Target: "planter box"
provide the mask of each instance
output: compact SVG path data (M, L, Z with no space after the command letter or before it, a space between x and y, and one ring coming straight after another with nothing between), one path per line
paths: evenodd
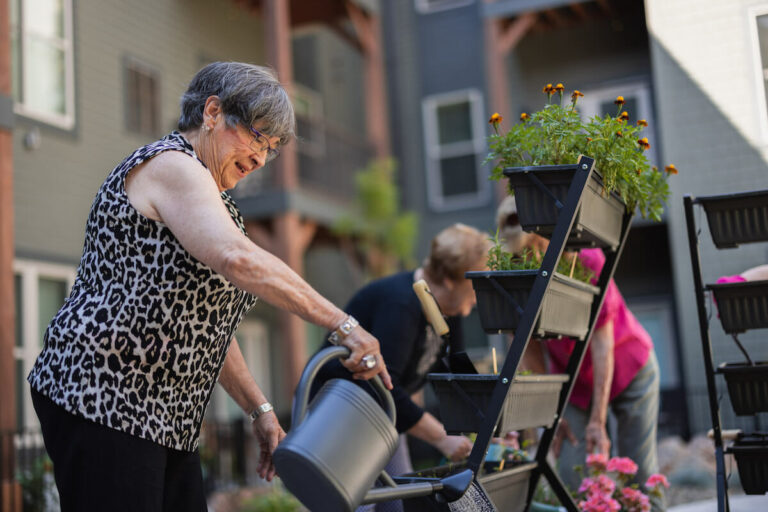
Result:
M516 330L539 270L465 272L465 276L472 280L476 295L478 312L483 329L488 333L510 330ZM600 290L596 287L559 274L555 273L542 302L540 313L532 336L547 337L563 335L583 340L588 332L591 308L594 297ZM491 280L504 289L505 293L501 292Z
M549 238L554 230L559 211L551 197L533 183L528 174L532 174L542 182L561 203L565 203L571 182L577 169L577 164L567 165L520 167L512 167L504 170L504 175L509 178L509 185L514 190L519 220L524 231L532 231ZM568 247L617 247L620 240L623 218L626 208L624 203L616 193L608 194L604 192L602 178L594 171L584 191L580 208L577 212L567 244Z
M499 376L490 374L440 374L434 373L427 376L437 396L440 418L449 434L468 433L478 432L483 425L483 418ZM547 375L517 376L511 383L498 424L499 433L535 427L550 427L553 423L562 386L568 379L568 375Z
M736 442L729 450L735 457L738 467L740 480L745 493L751 495L762 495L768 492L768 434L752 434L748 435L740 435Z
M532 470L536 468L536 463L527 462L515 465L500 472L485 474L476 478L476 482L480 485L473 491L484 493L485 497L489 498L495 508L500 512L525 512L530 476ZM404 512L423 512L432 511L447 512L451 510L448 504L438 502L432 497L403 500ZM434 477L442 477L459 469L455 466L441 466L407 476ZM467 496L473 492L471 488L460 500L454 503L454 507L458 510L473 512L484 509L472 503L472 496ZM466 500L466 504L461 501Z
M725 332L731 334L743 332L751 329L768 328L768 281L749 281L741 282L706 285L706 289L713 291L717 305L720 321Z
M735 414L740 415L752 415L759 412L768 412L768 362L760 362L753 365L746 363L722 363L717 370L724 375Z
M705 209L712 238L717 248L732 248L744 243L768 241L768 190L761 191L696 198Z

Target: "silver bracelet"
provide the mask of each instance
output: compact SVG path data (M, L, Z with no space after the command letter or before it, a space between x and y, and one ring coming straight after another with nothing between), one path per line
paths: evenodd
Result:
M249 414L249 418L250 418L252 422L256 421L260 416L273 410L273 406L268 402L264 402L266 403L260 405L253 411Z
M353 329L359 325L359 323L353 316L349 315L342 323L339 327L328 336L328 340L334 345L339 345L341 341L345 338L351 333Z

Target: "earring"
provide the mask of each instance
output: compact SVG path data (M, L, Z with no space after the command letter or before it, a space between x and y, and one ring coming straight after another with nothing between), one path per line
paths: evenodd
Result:
M210 132L211 128L208 124L204 124L203 127L205 132Z

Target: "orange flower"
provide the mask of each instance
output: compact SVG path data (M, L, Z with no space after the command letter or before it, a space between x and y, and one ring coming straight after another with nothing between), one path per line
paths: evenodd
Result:
M571 101L575 103L578 99L579 97L583 97L585 95L578 90L574 90L571 96Z
M520 114L520 120L524 122L530 118L529 114L528 114L524 112Z
M665 172L669 175L674 174L678 174L678 171L674 165L675 164L670 164L665 167Z
M638 145L644 150L648 150L650 147L650 145L647 138L642 138L637 140Z
M489 124L496 125L500 124L503 120L503 117L498 113L494 113L489 120Z
M637 168L639 169L635 169L637 170L635 171L638 176L642 174L642 170L641 168Z
M548 84L543 88L543 92L547 94L552 94L552 93L554 90L554 88L551 83L549 84Z
M649 125L645 119L639 119L636 124L639 126L646 127Z
M558 83L554 88L555 91L560 92L562 93L564 90L564 86L562 83Z
M624 105L625 103L623 96L618 96L614 102L617 105Z
M621 137L623 136L621 131L617 131L616 134L617 137Z
M591 142L593 139L591 137L587 137L587 142Z
M618 117L619 120L626 121L629 119L629 115L627 111L623 111Z

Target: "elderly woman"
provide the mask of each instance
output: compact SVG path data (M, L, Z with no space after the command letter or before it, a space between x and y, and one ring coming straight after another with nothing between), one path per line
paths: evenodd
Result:
M351 327L348 315L321 296L280 260L252 243L245 233L242 216L226 191L274 158L294 134L294 112L287 93L268 69L243 63L213 63L197 73L182 98L178 130L133 152L110 173L96 195L87 222L83 256L71 294L46 331L44 347L28 378L47 449L52 460L63 511L176 511L206 510L197 441L205 409L217 379L251 419L261 447L260 476L270 479L275 475L270 455L284 435L270 404L249 373L233 334L242 318L259 298L330 330L338 330L340 342L352 351L344 366L361 380L380 374L388 388L392 386L375 338L361 327Z
M430 252L422 266L413 271L402 272L370 283L357 292L345 308L346 312L359 320L360 324L380 341L382 352L392 376L393 387L392 392L396 407L397 432L408 434L430 443L448 458L455 461L469 456L472 444L467 437L448 435L440 421L417 404L412 395L419 392L425 383L426 375L447 348L444 340L436 335L427 321L418 298L413 289L413 283L424 278L450 326L450 349L453 353L463 351L463 343L460 319L470 313L476 301L471 281L463 277L466 271L485 269L489 244L488 236L464 224L456 224L443 230L432 240ZM401 435L397 451L385 469L391 474L398 475L412 471L405 435ZM321 371L312 391L317 392L324 381L333 378L349 378L349 374L338 364L329 363ZM403 510L398 500L378 505L377 510Z

